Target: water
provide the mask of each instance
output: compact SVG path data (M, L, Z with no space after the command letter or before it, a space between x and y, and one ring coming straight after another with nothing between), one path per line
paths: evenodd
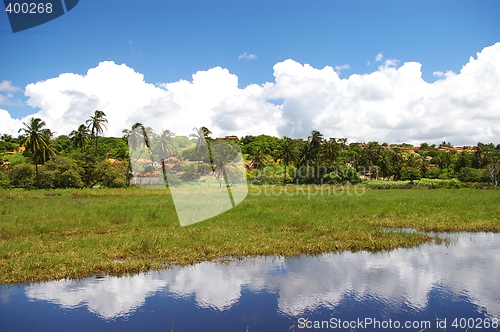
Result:
M314 331L314 323L322 331L350 331L341 324L349 324L355 331L418 331L425 327L427 331L465 331L468 323L476 331L495 331L500 329L484 327L500 317L500 235L488 233L470 234L462 233L452 235L455 239L451 245L423 245L417 248L373 254L363 252L355 253L327 254L317 257L302 257L291 259L266 257L233 262L226 264L204 263L192 267L176 268L128 277L91 278L79 281L61 281L0 287L0 331L31 331L35 330L72 331L146 330L151 331L287 331ZM395 329L396 321L402 325L407 321L416 325L409 329ZM431 327L423 325L428 321Z

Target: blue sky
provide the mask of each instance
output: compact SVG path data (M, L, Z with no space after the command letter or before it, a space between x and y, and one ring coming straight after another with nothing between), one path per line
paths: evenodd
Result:
M382 54L384 59L396 59L400 65L411 60L421 64L422 78L429 83L439 79L432 73L452 71L458 73L465 64L481 50L500 41L500 1L296 1L232 1L82 0L72 11L48 23L22 32L12 33L5 13L0 13L0 81L10 81L13 87L9 98L4 97L0 108L7 110L13 118L21 118L36 112L44 107L33 108L26 105L25 87L29 84L57 77L64 72L83 75L103 61L112 61L118 64L123 64L144 75L144 81L153 84L191 80L194 73L220 66L238 77L238 87L242 89L251 84L274 82L273 65L288 59L320 69L326 66L349 66L338 71L341 78L372 73L381 65L375 61L377 54ZM252 59L244 58L243 54L252 55Z

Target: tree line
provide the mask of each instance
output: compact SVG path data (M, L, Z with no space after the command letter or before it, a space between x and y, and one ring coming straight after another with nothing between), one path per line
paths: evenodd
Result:
M312 178L306 178L305 182L321 183L326 176L334 171L347 167L365 178L397 181L402 180L416 181L422 178L439 179L457 179L464 182L470 182L491 183L498 187L500 167L500 145L479 143L473 147L454 148L449 142L443 142L439 145L423 143L418 147L407 144L391 144L375 142L347 144L347 138L325 138L320 132L315 130L306 140L285 137L279 138L264 135L258 136L247 136L242 139L242 151L247 154L254 167L258 169L274 163L281 163L286 169L289 164L296 169L300 168L311 167L317 170ZM312 171L305 174L313 174ZM299 179L304 182L303 178Z
M85 122L69 134L56 137L40 118L30 118L20 130L18 138L6 134L0 135L0 186L10 188L14 187L33 188L76 188L102 186L111 187L124 187L129 185L132 172L128 145L146 144L154 159L158 159L164 171L167 158L175 154L177 162L173 171L194 177L216 171L210 148L215 140L207 127L194 128L191 137L177 136L168 129L158 134L138 122L129 129L124 129L122 138L103 137L108 121L104 112L96 110ZM497 187L500 179L500 145L479 143L473 147L454 148L448 141L438 145L423 143L418 147L407 144L391 144L374 142L362 143L348 143L347 138L326 138L319 131L313 130L307 139L262 135L256 136L248 135L235 142L241 149L248 168L248 179L254 179L267 170L274 170L274 178L279 177L279 183L305 183L330 184L361 181L361 179L400 180L416 181L422 178L439 179L457 179L464 182L488 183ZM200 171L200 153L210 157L205 163L212 166ZM198 168L194 168L192 161L198 161Z

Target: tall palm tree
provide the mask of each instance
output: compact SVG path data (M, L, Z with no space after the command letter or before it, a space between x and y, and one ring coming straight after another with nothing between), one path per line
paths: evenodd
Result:
M286 185L287 168L290 162L291 163L296 162L298 159L298 152L297 147L294 141L290 138L286 136L282 138L280 147L281 149L280 159L282 159L285 168L284 171L284 179L283 184Z
M202 130L205 129L209 132L207 128L203 127L197 128L196 127L192 130L196 133L190 134L190 137L193 137L197 139L196 146L196 151L198 155L198 169L199 171L200 162L203 158L204 153L209 150L208 149L208 143L205 137L209 135Z
M211 145L210 144L211 138L209 135L213 133L206 127L203 126L199 128L194 128L192 129L196 132L189 137L193 137L197 138L196 148L201 157L206 152L204 151L208 151L212 171L216 170L215 169L212 153Z
M147 128L141 123L137 122L129 129L125 129L121 132L124 134L123 138L127 144L129 148L129 158L130 158L127 169L125 171L125 175L127 179L127 185L129 185L130 181L133 176L133 172L132 165L136 163L141 158L144 151L144 146L150 154L151 140L154 136L154 132L152 128L148 127ZM134 152L140 149L138 154ZM132 161L134 157L135 155L135 161Z
M208 128L203 126L203 127L200 128L200 130L204 137L206 141L208 141L212 138L209 135L213 134L212 133Z
M173 145L172 138L176 135L169 130L163 130L161 134L154 137L152 144L152 149L153 153L157 156L161 163L164 180L166 184L168 183L166 175L166 171L165 160L171 156L175 153L175 149Z
M339 154L340 147L339 144L335 138L330 138L327 142L326 140L324 144L322 147L322 154L324 158L327 161L331 164L334 164Z
M312 146L307 142L301 141L300 144L298 159L298 164L302 166L304 166L308 164L309 160L312 160L314 156Z
M220 188L223 180L226 182L226 187L230 185L229 181L228 174L236 172L236 165L233 164L234 159L236 158L238 153L236 148L233 144L226 142L215 142L214 147L214 166L215 168L214 175L217 180L219 180L219 186ZM228 191L231 197L232 202L232 195L228 189Z
M104 117L106 117L106 114L102 111L97 110L93 113L95 114L89 118L86 122L87 125L90 130L91 128L91 134L95 139L95 146L97 152L98 142L98 135L103 133L103 128L107 130L107 126L108 120Z
M24 132L21 142L25 149L31 153L31 156L36 168L37 185L39 185L39 179L38 164L42 164L50 158L54 153L50 146L50 141L52 133L49 129L43 128L46 124L39 118L31 118L28 123L24 123L24 128L19 129L18 133L22 131Z
M85 147L87 143L90 138L90 132L86 125L82 124L78 127L78 129L77 130L73 130L70 134L69 136L72 141L73 141L75 148L79 148L83 150Z
M121 132L124 133L123 138L132 149L134 150L143 145L150 149L150 141L149 137L152 133L152 129L148 127L147 129L142 123L137 122L129 129L125 129Z
M322 143L324 142L323 134L316 130L313 130L311 134L308 138L308 141L311 148L311 152L312 158L315 162L319 157L319 155Z
M267 156L263 150L259 147L253 150L250 157L252 162L252 167L259 169L260 168L267 163Z

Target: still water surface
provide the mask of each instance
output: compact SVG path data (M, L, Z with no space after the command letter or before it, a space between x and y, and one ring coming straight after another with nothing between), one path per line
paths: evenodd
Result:
M375 322L388 326L389 322L424 321L433 322L430 331L438 330L435 322L446 322L446 331L465 331L466 328L453 328L453 321L458 317L457 323L481 323L489 319L500 319L500 235L488 233L461 233L450 235L456 240L450 245L423 245L417 248L373 254L363 252L353 253L327 254L317 257L304 257L289 259L266 257L234 262L227 264L204 263L189 267L182 267L121 278L111 277L6 286L0 286L0 331L89 331L130 330L169 331L299 331L306 319L309 325L322 323L325 331L350 331L334 327L352 321L373 323L355 326L356 331L383 330ZM479 331L495 331L500 329L482 327ZM383 331L402 331L406 329L387 329ZM420 328L411 328L406 331L418 331Z

